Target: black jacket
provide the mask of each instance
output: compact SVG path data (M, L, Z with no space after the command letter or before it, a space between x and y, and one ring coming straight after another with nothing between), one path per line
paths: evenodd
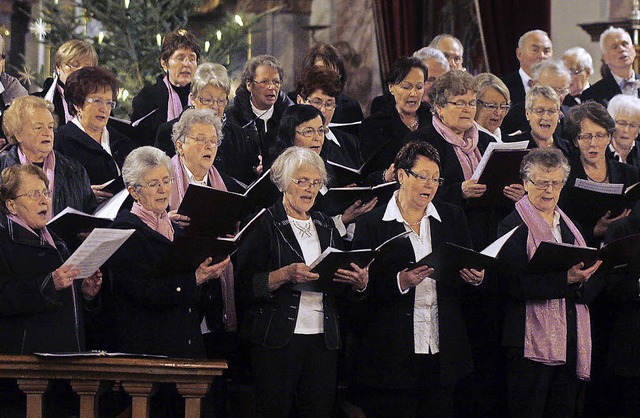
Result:
M418 355L414 351L414 333L413 320L415 296L415 287L405 294L401 294L397 285L397 273L405 268L408 263L416 259L409 239L402 239L390 249L381 253L369 268L369 282L366 292L363 320L360 324L361 339L358 351L359 366L358 373L359 379L368 386L380 388L402 389L423 387L423 371L416 367ZM442 384L452 384L472 370L471 352L460 302L461 293L471 289L459 277L451 278L451 285L440 281L436 283L439 316L440 374ZM446 203L434 203L443 222L430 218L431 242L434 249L446 241L467 247L472 245L464 213L460 208ZM382 221L387 205L383 205L357 219L353 248L374 248L386 240L406 230L404 225L395 221Z
M62 125L66 123L66 116L64 110L62 97L57 89L55 89L53 97L54 113L57 117L58 125ZM34 96L43 98L51 87L53 83L54 78L50 77L45 80L41 91L39 92L33 93ZM58 79L58 83L64 91L64 84Z
M523 348L524 344L526 309L526 302L532 300L559 299L564 297L567 301L567 334L568 341L576 341L577 331L575 303L590 303L603 288L605 284L604 274L596 273L585 283L581 286L567 284L567 271L562 271L545 274L536 274L526 273L525 269L528 262L527 249L528 229L516 210L499 224L498 231L498 236L502 236L518 225L523 225L510 237L501 250L498 257L505 267L500 273L500 281L508 296L504 324L502 343L506 347ZM565 222L561 219L560 224L562 236L562 242L574 244L574 237Z
M612 73L609 73L600 80L591 86L582 93L582 101L583 103L588 100L594 100L606 107L611 99L618 94L622 94L620 87L616 82ZM640 74L635 74L636 80L640 80Z
M266 132L264 121L258 118L253 112L250 100L250 93L244 84L241 84L236 91L236 94L233 105L228 111L231 116L245 131L247 136L251 142L259 145L260 154L264 157L274 145L276 141L281 118L286 108L294 104L284 92L280 91L278 98L274 106L274 111L272 117L268 120Z
M91 213L95 210L97 203L94 195L91 189L91 185L86 171L82 165L75 160L67 157L54 150L56 163L54 173L53 215L56 215L68 206L86 213ZM4 149L0 154L0 171L7 167L20 164L17 145L13 145Z
M364 116L359 102L354 98L348 96L342 93L336 98L336 106L331 123L344 123L359 122L363 120ZM357 136L358 132L358 125L354 125L352 126L346 126L331 128L333 129L342 131L352 135Z
M200 325L199 303L201 296L200 288L196 283L195 272L186 274L175 274L156 270L155 267L161 259L167 256L172 243L162 235L151 229L137 216L127 211L121 211L110 227L118 229L135 229L135 233L116 251L107 264L112 282L114 303L117 321L117 349L124 352L154 354L180 358L204 358L205 354Z
M240 309L246 312L240 331L240 336L252 343L269 348L282 348L288 344L294 332L300 300L301 291L295 289L293 283L288 283L273 291L269 291L268 278L271 272L293 263L305 263L301 249L287 218L282 202L279 202L269 208L259 221L255 228L242 242L238 253L236 267L236 290ZM337 349L341 346L335 296L325 293L323 297L324 319L324 339L327 349ZM322 252L329 246L336 248L343 248L340 235L329 217L319 212L311 211L311 215L317 231Z
M66 156L78 161L86 170L92 185L99 185L118 177L118 168L122 168L126 157L136 146L133 141L116 130L108 127L111 155L105 151L102 146L71 121L55 130L54 149Z
M363 159L367 160L380 148L385 147L373 160L371 171L379 172L377 184L382 182L381 175L383 170L387 169L394 160L397 153L404 144L404 139L411 131L402 121L394 105L387 103L383 110L364 119L361 125L359 136L360 146ZM423 104L417 111L420 129L431 124L431 115Z
M561 150L567 159L573 159L578 152L577 148L567 140L561 137L559 129L557 129L553 135L554 146L560 150ZM521 133L513 136L503 137L504 142L510 142L529 141L527 148L530 149L538 148L538 146L531 134L531 130L530 127Z
M627 156L625 163L633 166L640 169L640 140L636 139L634 147L632 148ZM606 150L606 157L615 161L619 161L617 156L615 156L613 151L611 151L609 145Z
M519 72L515 71L504 76L502 80L509 90L512 107L505 117L501 126L503 133L508 135L519 130L526 131L529 126L525 113L525 99L526 93Z
M65 244L54 236L57 249L21 226L11 221L4 215L0 215L0 352L11 354L29 354L35 352L75 352L84 350L83 305L80 288L81 281L76 281L71 287L58 291L54 287L52 272L62 265L68 254Z
M146 85L134 98L132 102L132 113L130 119L132 123L142 119L134 129L135 133L133 138L137 146L153 145L158 127L163 123L167 122L167 109L169 98L169 93L163 80L165 75L161 75L156 78L156 83L152 85ZM191 85L175 89L180 98L183 108L186 108L188 101L188 96Z
M222 143L217 152L214 164L217 169L247 184L253 182L257 177L254 171L259 162L258 158L259 152L258 144L253 142L242 128L227 115L223 119L222 131L224 136ZM176 153L175 146L172 140L172 128L179 119L179 118L161 124L158 129L154 146L164 151L168 156L173 157Z

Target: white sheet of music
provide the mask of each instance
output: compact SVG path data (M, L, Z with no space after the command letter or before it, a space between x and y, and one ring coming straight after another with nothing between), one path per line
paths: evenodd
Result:
M130 194L126 188L99 205L94 213L94 216L105 218L113 220L117 215L120 208Z
M83 242L80 246L66 261L63 266L73 265L75 269L81 270L76 279L86 278L90 276L112 256L115 251L136 231L132 229L123 230L119 229L95 228Z
M575 183L575 187L596 192L608 194L612 194L621 195L624 190L624 184L608 183L600 183L587 180L583 179L576 179Z
M498 150L524 150L528 147L529 141L520 141L516 142L491 142L488 146L478 165L471 178L475 180L479 179L493 151Z

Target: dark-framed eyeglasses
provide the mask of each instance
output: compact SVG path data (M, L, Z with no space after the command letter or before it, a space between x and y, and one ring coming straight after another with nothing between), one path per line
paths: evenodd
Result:
M538 181L534 181L534 180L529 178L528 181L533 185L539 190L545 190L550 187L551 187L556 190L561 188L564 186L565 182L564 180L542 181L543 180Z
M336 108L336 102L332 100L328 100L325 102L322 101L322 99L316 98L314 99L307 99L307 102L311 105L319 109L323 107L327 110L332 110Z
M421 175L417 173L410 169L406 169L405 171L409 174L416 178L417 181L423 184L431 185L435 185L437 184L439 186L443 184L444 180L444 178L440 177L432 177Z
M600 141L608 140L610 138L611 134L607 132L599 132L594 134L592 133L583 133L578 135L577 138L579 141L590 142L594 139L599 142Z
M453 105L457 108L461 110L466 107L475 108L477 105L477 100L472 100L468 102L467 102L463 100L458 100L456 101L447 101L448 104L452 104Z
M507 112L511 109L511 104L509 103L504 104L488 103L478 99L477 102L485 108L491 111L494 111L499 110L503 112Z

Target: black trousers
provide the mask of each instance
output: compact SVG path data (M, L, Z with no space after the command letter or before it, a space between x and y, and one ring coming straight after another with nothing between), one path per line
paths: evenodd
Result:
M294 334L289 344L285 348L273 349L255 345L251 348L251 357L254 373L257 409L257 416L264 418L288 418L295 409L296 417L333 417L337 383L337 350L330 350L326 348L323 334L305 335Z
M507 348L507 375L509 415L514 418L537 417L543 418L559 417L557 418L573 417L576 407L577 397L582 385L576 374L576 367L575 350L568 350L568 357L566 365L550 366L524 358L523 348Z
M367 418L416 418L431 417L444 418L453 416L453 395L454 389L453 385L442 385L440 378L439 354L433 355L416 355L416 367L421 369L421 381L423 385L419 387L406 389L376 388L366 386L362 388L362 407Z

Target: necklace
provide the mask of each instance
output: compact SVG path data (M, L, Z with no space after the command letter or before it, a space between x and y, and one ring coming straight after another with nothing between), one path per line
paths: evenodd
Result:
M311 229L313 225L310 221L300 224L296 221L292 219L291 218L291 223L297 230L301 238L308 237L312 237L312 233Z
M424 216L424 215L417 221L413 223L409 222L406 220L404 215L402 212L401 206L398 198L396 196L396 203L404 222L405 223L411 227L416 226L420 224Z
M418 118L416 117L415 121L409 125L406 126L410 129L409 130L413 132L414 131L418 128L419 122Z

